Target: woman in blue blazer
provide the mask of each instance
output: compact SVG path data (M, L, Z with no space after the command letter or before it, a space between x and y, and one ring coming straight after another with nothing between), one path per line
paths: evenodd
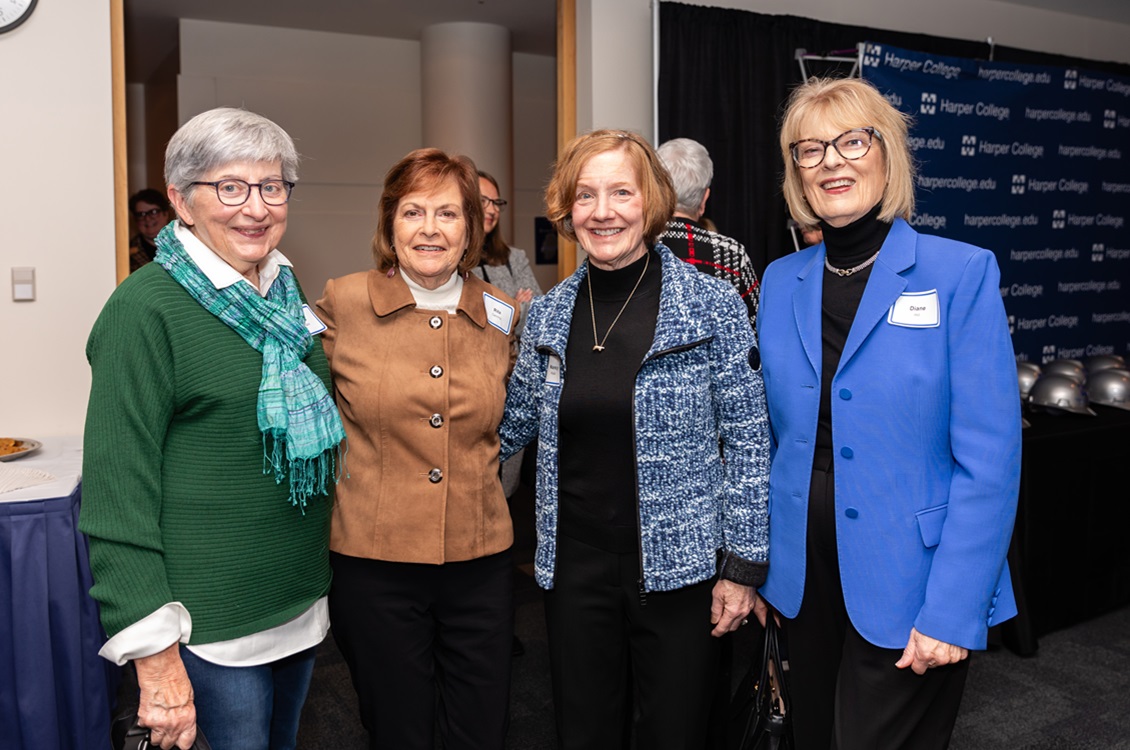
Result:
M764 274L759 330L774 452L770 482L770 568L761 594L783 618L788 641L797 748L886 748L944 748L949 742L968 668L968 651L985 648L987 628L1016 614L1005 558L1015 514L1020 470L1020 420L1013 353L999 288L999 269L991 251L918 233L906 222L913 210L914 169L907 142L908 120L864 80L810 80L792 93L780 137L786 166L783 189L793 217L803 226L821 225L825 242L772 263Z

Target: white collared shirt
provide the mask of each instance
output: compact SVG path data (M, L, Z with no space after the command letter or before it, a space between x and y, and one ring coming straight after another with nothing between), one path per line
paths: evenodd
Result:
M201 271L217 289L224 289L241 281L251 284L249 280L203 243L188 227L178 220L174 226L175 236L181 243L188 255ZM272 249L258 265L259 277L259 287L256 291L264 298L279 274L281 266L292 266L291 262L277 249Z

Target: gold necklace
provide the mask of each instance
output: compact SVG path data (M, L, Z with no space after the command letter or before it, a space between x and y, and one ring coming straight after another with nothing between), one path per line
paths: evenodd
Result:
M650 252L646 252L645 259L645 264L640 276L624 303L620 310L607 330L603 338L598 340L595 317L595 311L591 281L591 266L586 277L590 299L590 312L592 319L592 323L594 342L593 351L597 352L601 352L605 349L604 345L613 328L616 324L625 310L642 281L647 270L650 260Z

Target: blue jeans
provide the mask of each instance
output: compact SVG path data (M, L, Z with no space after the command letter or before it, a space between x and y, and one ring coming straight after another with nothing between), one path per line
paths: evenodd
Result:
M295 748L300 715L312 676L316 649L312 647L283 659L263 665L248 667L226 667L207 662L183 647L180 653L194 691L198 725L214 750L291 750Z

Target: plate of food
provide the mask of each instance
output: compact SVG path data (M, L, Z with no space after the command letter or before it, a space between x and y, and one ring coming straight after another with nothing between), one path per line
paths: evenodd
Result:
M41 447L42 443L37 440L25 438L18 438L0 437L0 461L7 461L20 458L29 454Z

